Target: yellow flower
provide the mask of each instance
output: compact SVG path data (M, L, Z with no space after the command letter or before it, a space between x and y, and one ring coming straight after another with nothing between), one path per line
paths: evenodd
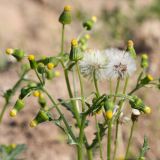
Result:
M15 149L16 148L16 144L12 143L14 144L9 145L11 146L11 148Z
M77 46L78 45L78 41L75 39L74 38L71 42L72 47L73 46Z
M17 113L17 110L16 109L12 109L10 112L10 116L13 117L15 117Z
M8 54L9 55L14 53L14 49L10 48L7 48L6 50L6 54Z
M87 40L90 39L90 35L88 34L86 34L85 37Z
M34 120L33 119L30 123L30 127L33 128L37 126L37 122Z
M153 77L149 74L148 73L147 77L151 82L153 79Z
M59 71L55 71L55 76L58 77L60 76L60 72Z
M33 94L33 96L38 97L39 97L41 93L39 92L41 91L34 91Z
M97 21L97 17L96 16L92 16L92 18L91 18L93 22L96 22Z
M35 56L32 54L31 53L28 57L28 60L31 61L35 60Z
M144 111L146 114L150 114L151 112L151 108L149 106L145 106Z
M70 5L67 5L64 7L64 11L71 11L71 9L72 9Z
M105 114L107 119L112 119L113 115L113 112L110 110L108 110L108 112L107 110Z
M128 43L128 47L133 47L134 45L133 41L131 40L129 40Z
M142 54L142 58L144 59L148 59L148 55L146 54Z
M48 69L50 70L54 68L54 64L52 63L48 63L47 66Z

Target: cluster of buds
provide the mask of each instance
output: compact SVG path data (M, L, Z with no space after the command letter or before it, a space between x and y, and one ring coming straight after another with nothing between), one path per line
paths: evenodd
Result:
M83 27L87 29L85 30L90 30L94 27L93 26L97 20L97 17L96 16L92 16L91 19L89 19L83 23Z
M71 11L71 6L70 5L66 5L64 8L64 9L59 18L59 22L63 24L63 25L70 24L72 20Z
M50 80L55 77L59 77L60 75L59 71L53 71L53 68L57 66L58 64L57 58L56 60L54 57L44 58L42 60L38 61L35 60L35 56L31 54L28 57L28 61L29 59L31 69L37 69L38 73L40 74L44 74L46 78ZM53 63L54 62L56 63Z
M25 52L23 50L19 49L17 49L7 48L6 50L6 54L11 55L15 58L16 58L17 61L21 61L25 56Z
M87 49L87 43L90 38L90 36L91 35L87 34L83 36L79 39L78 43L81 50L84 51Z
M114 104L112 100L107 99L104 104L105 114L105 115L108 120L111 120L113 116L113 114Z
M130 53L131 57L135 59L136 57L136 53L134 48L134 44L132 40L129 40L127 46L127 51Z
M147 114L150 114L151 112L151 108L150 107L145 105L141 99L136 96L133 96L131 100L129 102L132 108L135 109L136 109L143 112Z
M143 69L148 68L149 64L148 55L146 54L142 54L141 59L141 66Z
M70 57L69 55L70 60L76 62L82 59L83 58L83 54L80 49L78 45L78 41L75 39L74 38L71 42L71 44Z

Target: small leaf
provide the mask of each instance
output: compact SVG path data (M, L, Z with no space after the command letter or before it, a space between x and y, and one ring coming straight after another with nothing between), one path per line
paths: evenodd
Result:
M62 103L60 104L67 109L69 111L70 111L73 116L74 119L75 117L75 116L74 112L72 108L72 104L70 103L65 102L64 100L59 98L58 101Z
M140 154L138 159L136 160L141 160L145 155L145 153L151 148L149 146L147 137L145 135L143 145L140 151Z

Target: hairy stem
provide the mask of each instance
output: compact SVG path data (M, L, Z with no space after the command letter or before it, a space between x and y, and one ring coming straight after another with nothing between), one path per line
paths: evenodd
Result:
M132 124L130 134L128 143L125 156L125 160L127 160L129 151L129 146L130 148L131 141L133 134L134 127L135 125L135 121L133 121Z
M65 25L63 23L62 27L62 31L61 40L61 54L65 53L64 52L64 35L65 29Z
M108 123L108 135L107 148L107 160L111 160L111 142L112 128L112 120L109 120Z
M98 136L98 140L100 152L100 159L103 160L102 147L100 135L100 131L97 118L95 113L95 119L97 132ZM97 95L100 96L100 94L97 81L95 73L95 72L94 70L93 77L94 84L96 91Z
M118 139L119 125L119 118L123 104L123 102L121 102L119 106L118 113L117 112L118 116L116 123L116 131L114 145L115 145L113 155L113 160L117 159L116 158L116 154L118 145ZM126 92L127 87L128 83L129 77L126 77L125 84L123 90L123 94L127 93Z

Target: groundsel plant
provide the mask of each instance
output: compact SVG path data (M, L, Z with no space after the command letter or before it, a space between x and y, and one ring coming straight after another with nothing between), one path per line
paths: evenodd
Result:
M91 160L95 159L95 149L99 151L100 159L114 160L119 158L117 154L118 146L118 139L122 110L130 110L131 124L130 136L128 138L128 143L126 146L126 151L122 158L126 160L130 158L130 146L132 139L133 132L139 116L151 113L151 108L144 103L142 99L135 94L138 89L149 86L160 88L160 81L153 78L147 71L149 65L148 56L145 54L142 55L140 65L136 53L133 41L129 40L124 50L114 49L116 48L105 49L101 51L97 49L88 49L88 41L90 37L87 32L91 31L97 20L95 16L92 17L83 22L83 32L71 41L70 51L66 51L64 47L65 39L65 27L71 23L72 19L71 10L71 6L67 5L64 9L59 18L59 21L62 25L60 52L55 56L39 58L32 54L28 54L24 51L20 49L6 49L7 56L12 56L16 59L18 63L22 63L20 78L14 86L6 91L3 96L5 100L5 103L0 115L0 121L2 122L3 116L13 97L20 87L21 89L18 98L15 102L14 106L10 109L9 115L14 118L26 107L25 103L28 97L32 95L37 98L39 105L39 110L33 119L29 122L29 126L33 128L38 126L42 123L52 123L61 129L68 138L68 144L75 146L77 160L82 160L86 159ZM56 69L57 66L61 66L64 73L64 77L69 97L56 99L48 90L46 86L47 81L56 81L60 74ZM92 118L95 123L96 132L95 133L91 143L89 143L85 130L90 124L88 118ZM146 136L144 139L144 143L140 152L137 156L137 160L145 159L145 153L149 148ZM84 86L84 80L85 78L93 84L92 94L88 95ZM133 89L128 91L131 87L128 86L129 78L138 77ZM71 114L74 120L75 121L69 121L67 116L62 111L62 107L65 107ZM103 92L98 88L102 81L105 82L109 89L105 92ZM34 72L36 80L27 73ZM106 146L102 145L102 140L106 141ZM123 107L126 102L130 108ZM53 104L49 106L48 99ZM54 117L56 113L59 118ZM77 88L81 88L79 93ZM139 76L136 74L140 71ZM70 81L72 77L74 81ZM101 120L96 116L101 117ZM115 132L113 134L113 127Z

